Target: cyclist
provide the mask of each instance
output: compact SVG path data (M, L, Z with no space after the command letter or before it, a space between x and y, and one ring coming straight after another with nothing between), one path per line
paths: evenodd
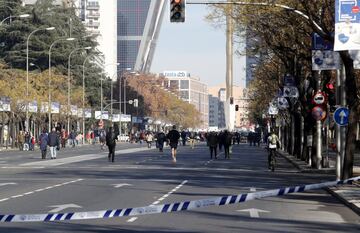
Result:
M278 145L280 145L280 142L278 137L275 133L274 130L272 130L270 136L269 135L267 142L268 140L268 147L269 151L268 158L268 166L271 171L274 171L275 169L276 157L275 159L276 154L276 150Z

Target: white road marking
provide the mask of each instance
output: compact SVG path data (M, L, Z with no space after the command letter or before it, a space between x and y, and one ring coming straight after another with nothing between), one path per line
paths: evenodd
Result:
M107 158L107 152L103 152L105 153L97 154L89 154L58 159L54 160L49 160L33 162L21 164L19 165L25 167L40 166L53 167L62 165L67 164L75 163L85 161L93 160L103 158L103 159ZM151 149L145 148L129 148L131 149L127 149L116 151L116 155L125 154L127 154L139 152L150 150Z
M133 217L128 220L126 221L129 222L133 222L137 220L139 218L137 217Z
M73 183L78 182L84 180L82 179L79 179L75 180L68 182L52 186L47 187L40 189L38 189L34 191L27 192L22 194L16 195L14 195L8 198L1 199L0 202L6 201L11 199L15 199L21 197L28 196L26 195L34 194L34 193L43 191L55 188L56 187L62 186L66 184L70 184L70 182Z
M11 185L15 185L18 183L0 183L0 187L3 186Z
M250 208L252 209L236 210L239 212L249 212L251 218L257 218L261 217L259 215L259 213L269 213L269 211L258 209L254 208Z
M124 183L120 184L113 184L111 185L115 187L113 188L120 188L126 186L134 186L132 185L127 183Z
M81 206L74 204L65 204L61 205L57 205L49 206L50 207L57 207L51 210L49 210L49 213L56 213L69 208L82 208Z

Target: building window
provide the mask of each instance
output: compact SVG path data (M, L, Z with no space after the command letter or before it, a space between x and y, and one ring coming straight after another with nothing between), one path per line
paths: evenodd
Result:
M180 83L180 88L183 89L189 89L189 80L181 80Z

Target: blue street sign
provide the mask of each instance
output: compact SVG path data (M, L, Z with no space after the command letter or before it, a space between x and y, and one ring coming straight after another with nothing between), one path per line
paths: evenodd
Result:
M335 122L340 126L346 126L348 124L349 118L349 109L344 107L338 107L334 113L333 117Z
M315 33L313 33L312 36L312 50L321 50L332 51L333 49L333 43L329 41L324 40L319 34Z

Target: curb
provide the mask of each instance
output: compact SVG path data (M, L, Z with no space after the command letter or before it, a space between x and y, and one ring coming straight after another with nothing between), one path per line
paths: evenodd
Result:
M324 190L325 190L340 201L341 202L347 206L353 211L360 216L360 208L354 204L350 202L339 194L334 191L330 188L329 187L325 187Z
M276 151L278 155L282 156L284 158L300 171L300 172L305 173L312 173L329 174L335 174L335 168L325 168L318 170L319 169L315 169L308 167L310 168L304 168L300 165L292 158L281 151ZM301 162L303 162L302 160Z
M324 170L325 169L320 170L312 169L304 169L291 158L281 151L277 151L278 152L276 153L284 158L295 167L302 173L313 173L332 174L334 171L334 169L330 169ZM341 195L335 192L335 191L328 187L322 188L342 203L348 207L353 211L360 216L360 207L359 207L354 204L350 202L345 198Z

